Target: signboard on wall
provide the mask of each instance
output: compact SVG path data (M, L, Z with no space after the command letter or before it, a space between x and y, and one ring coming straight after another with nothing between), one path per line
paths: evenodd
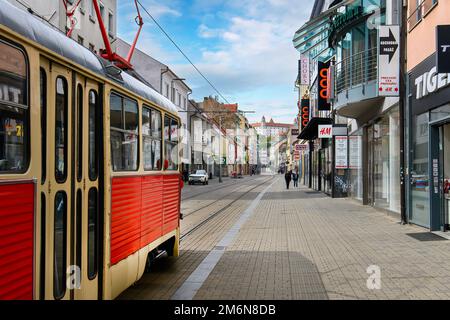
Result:
M309 122L310 104L310 100L308 99L302 99L300 105L301 120L301 124L300 128L303 130L308 124Z
M329 111L332 105L329 103L330 93L330 78L329 74L330 70L330 63L324 63L319 61L318 64L318 82L317 80L318 86L318 111Z
M436 27L437 49L436 47L437 57L437 73L450 73L450 25L439 25Z
M350 136L349 139L350 152L349 167L351 169L361 169L362 167L362 161L361 156L362 152L362 137L360 136Z
M299 65L299 69L300 85L309 85L309 77L310 73L309 66L309 59L307 56L303 55L300 56Z
M378 40L379 44L378 46L379 50L378 54L379 66L378 78L379 96L389 97L390 96L399 96L399 81L400 59L400 26L386 25L388 26L379 26L379 36Z
M348 137L346 136L336 136L335 139L335 168L338 169L347 169L348 167Z
M318 138L321 139L328 139L333 137L332 128L334 127L331 125L318 125Z

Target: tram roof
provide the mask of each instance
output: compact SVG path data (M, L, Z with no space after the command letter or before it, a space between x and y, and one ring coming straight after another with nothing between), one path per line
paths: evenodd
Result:
M112 64L98 56L86 48L67 36L58 29L48 23L43 21L38 17L14 6L5 0L0 0L0 23L23 36L42 45L48 49L100 75L113 80L119 85L166 109L171 112L177 114L177 108L171 101L143 82L127 72L123 71L117 76L113 77L107 70Z

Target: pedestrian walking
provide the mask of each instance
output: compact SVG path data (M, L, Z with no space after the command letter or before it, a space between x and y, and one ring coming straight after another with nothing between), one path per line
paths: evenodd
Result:
M288 170L286 170L285 176L286 186L288 190L289 188L289 187L292 177L292 171Z
M299 174L297 170L293 173L292 177L294 185L294 187L298 187Z

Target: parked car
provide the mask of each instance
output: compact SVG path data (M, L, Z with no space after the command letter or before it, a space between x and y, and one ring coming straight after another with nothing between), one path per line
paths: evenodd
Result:
M189 185L192 185L198 182L204 184L202 185L207 185L208 183L208 175L206 171L204 170L198 170L194 173L196 174L190 174L189 177Z

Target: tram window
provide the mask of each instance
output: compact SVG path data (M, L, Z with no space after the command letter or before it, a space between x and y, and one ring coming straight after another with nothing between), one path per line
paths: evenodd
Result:
M89 94L89 177L91 181L95 181L98 176L98 159L97 140L99 136L98 131L97 121L98 109L98 98L97 93L92 89Z
M0 126L0 173L12 172L16 173L25 172L28 166L29 158L29 115L27 93L27 61L25 55L21 50L6 43L0 40Z
M67 114L67 81L61 77L56 78L56 106L55 111L56 115L55 142L55 177L57 182L62 183L66 181L67 175Z
M42 147L41 154L41 184L44 184L46 180L46 163L47 163L46 159L47 153L47 137L46 133L47 127L47 78L45 70L42 67L40 70L40 97L41 119L41 149Z
M67 197L65 192L60 191L55 194L54 224L54 271L53 282L54 296L56 299L60 299L64 296L66 287L66 247L67 215Z
M88 278L91 280L95 278L97 274L97 261L98 243L97 239L98 235L98 204L97 189L92 187L89 191L88 200Z
M151 109L147 107L143 107L142 123L143 137L144 168L145 171L154 170L156 171L161 170L161 114L159 111Z
M77 146L76 164L77 172L77 179L80 183L83 177L82 165L83 159L83 90L82 86L78 83L77 90L77 117Z
M165 116L164 122L164 126L165 148L165 159L168 160L168 170L177 170L178 166L178 122L175 120Z
M112 165L113 171L136 171L138 167L138 107L137 102L113 93L111 93L110 106L110 113L111 125L110 132Z

